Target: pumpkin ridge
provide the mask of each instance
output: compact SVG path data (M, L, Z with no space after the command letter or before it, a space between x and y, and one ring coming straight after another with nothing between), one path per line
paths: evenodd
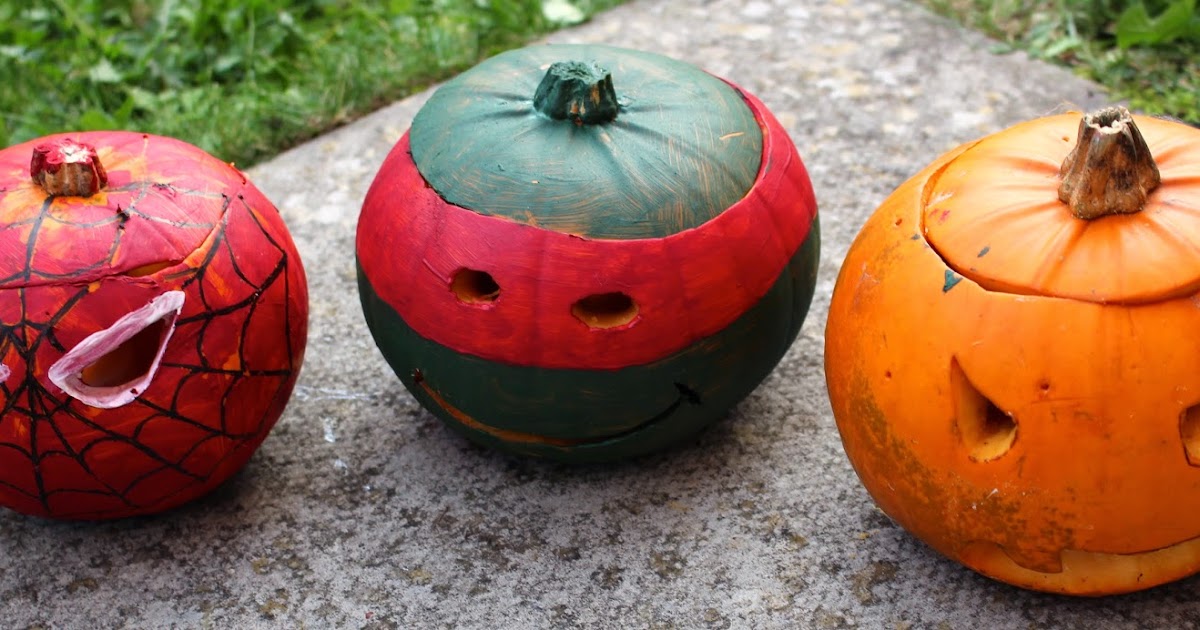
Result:
M1174 168L1200 167L1197 163L1177 162L1180 153L1185 153L1192 151L1186 138L1182 136L1169 136L1160 138L1153 142L1148 142L1151 151L1157 162L1163 162L1167 164L1159 164L1160 173L1165 179L1166 175L1165 171Z
M1176 174L1173 172L1169 174L1164 174L1163 179L1163 186L1200 186L1200 164L1198 164L1195 174L1186 173L1184 174ZM1178 204L1178 198L1174 197L1168 200ZM1194 208L1199 207L1196 205L1188 205L1187 208ZM1163 203L1169 199L1162 199Z

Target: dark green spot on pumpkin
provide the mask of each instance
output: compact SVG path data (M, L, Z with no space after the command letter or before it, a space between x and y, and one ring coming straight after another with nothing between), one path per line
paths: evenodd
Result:
M957 285L963 278L951 270L946 270L944 276L944 284L942 289L944 293L949 291Z
M982 257L986 255L990 250L990 246L984 246L977 255L977 257Z

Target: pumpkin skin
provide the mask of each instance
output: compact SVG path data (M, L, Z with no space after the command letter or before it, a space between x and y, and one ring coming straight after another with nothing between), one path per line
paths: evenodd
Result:
M694 67L656 55L604 46L545 45L496 55L437 90L384 162L364 201L357 237L359 288L366 321L384 357L416 400L452 427L478 443L516 453L576 462L610 460L646 453L685 439L724 415L763 380L795 339L812 297L819 246L815 201L807 173L787 133L756 98ZM556 119L536 111L535 91L551 63L583 58L611 71L622 108L614 121L594 125ZM628 299L615 325L584 311L589 297ZM463 297L455 283L464 270L484 275L497 293ZM722 150L736 158L731 165L721 161Z
M302 365L307 329L307 287L299 256L277 210L237 169L184 142L150 134L105 131L55 135L0 150L0 387L0 504L22 513L65 519L107 519L152 513L178 506L212 490L243 466L281 415ZM107 183L91 196L53 195L31 179L31 154L43 148L90 146L107 174Z
M826 332L826 376L833 410L847 455L867 490L885 513L936 550L985 575L1025 588L1080 595L1103 595L1147 588L1200 571L1200 424L1200 259L1193 248L1200 236L1200 132L1178 123L1134 116L1162 176L1140 212L1079 220L1056 195L1060 167L1074 142L1078 113L1033 120L948 152L896 190L872 215L850 248L833 292Z

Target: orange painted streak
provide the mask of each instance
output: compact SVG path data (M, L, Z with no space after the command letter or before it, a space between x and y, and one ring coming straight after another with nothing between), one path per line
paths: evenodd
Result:
M658 239L589 239L477 213L445 202L425 183L411 158L407 135L393 148L368 192L359 222L356 246L361 268L374 289L418 334L463 353L512 364L556 368L612 369L652 362L722 330L765 295L810 232L817 209L807 172L786 132L757 99L747 94L745 99L762 125L764 154L757 181L744 198L704 225ZM588 295L623 292L637 303L639 318L629 326L593 330L570 313L573 304ZM456 272L464 268L488 272L502 290L486 310L459 301L449 287Z

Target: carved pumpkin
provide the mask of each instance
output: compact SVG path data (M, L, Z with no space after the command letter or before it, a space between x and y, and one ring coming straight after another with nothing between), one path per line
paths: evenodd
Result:
M53 136L0 151L0 435L0 504L24 513L60 518L103 519L155 512L182 504L214 488L246 463L281 414L297 376L303 356L307 321L307 289L301 262L277 211L238 170L187 144L172 139L127 132L92 132Z
M1119 108L1087 115L1067 114L1030 121L949 152L902 186L869 218L845 259L832 299L826 334L826 371L830 397L847 454L872 497L887 514L935 549L981 573L1019 586L1063 593L1096 595L1144 589L1200 571L1200 350L1200 132L1176 122L1131 116Z
M610 459L648 452L691 435L727 412L766 376L793 342L813 295L818 248L815 203L806 171L787 134L756 98L690 65L651 54L603 46L535 46L498 55L444 85L432 96L384 162L365 199L357 234L360 293L367 322L388 363L423 406L479 443L521 453L577 461Z

